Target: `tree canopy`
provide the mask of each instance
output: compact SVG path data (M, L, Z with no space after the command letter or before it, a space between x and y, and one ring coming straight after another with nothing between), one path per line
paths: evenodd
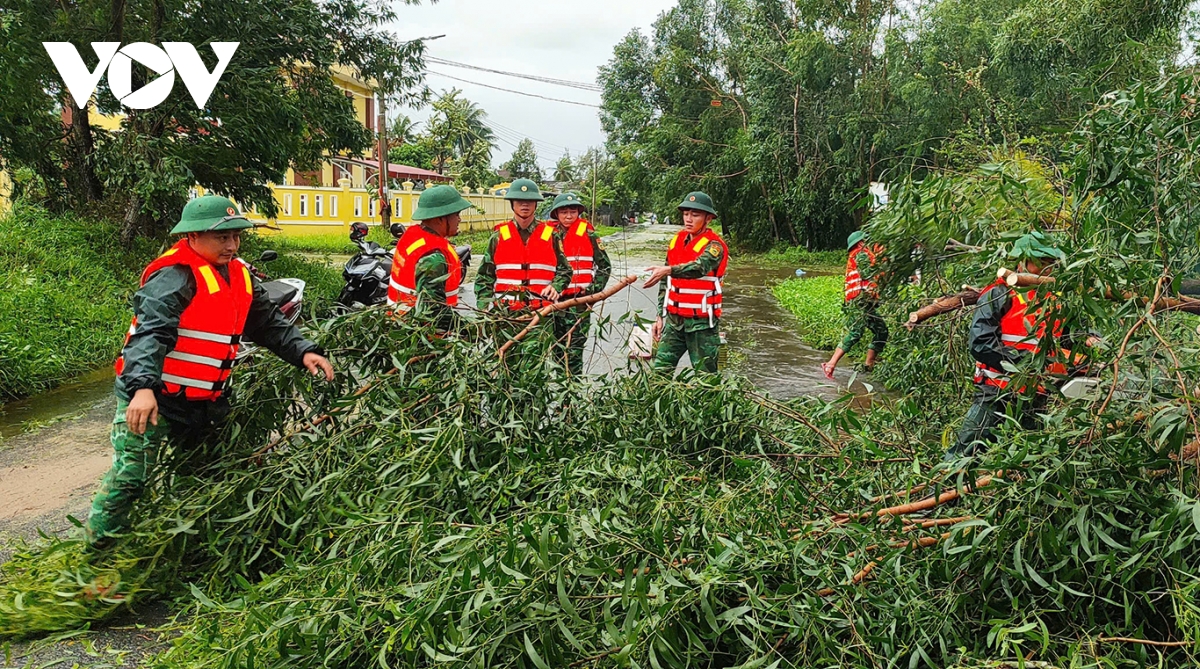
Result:
M512 179L525 178L541 182L542 174L538 162L537 152L532 140L525 138L519 142L509 160L501 165L501 169L508 171Z

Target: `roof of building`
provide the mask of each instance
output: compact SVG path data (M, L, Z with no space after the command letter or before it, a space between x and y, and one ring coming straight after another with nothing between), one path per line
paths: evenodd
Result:
M433 171L417 167L389 162L388 167L389 177L411 177L429 181L427 180L450 182L451 178ZM369 168L378 169L378 162L360 159L352 159L352 162L357 163Z

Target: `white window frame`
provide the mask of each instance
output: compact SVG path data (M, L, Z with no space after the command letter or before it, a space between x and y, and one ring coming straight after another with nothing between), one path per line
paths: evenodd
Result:
M363 212L362 203L362 196L355 196L354 200L353 217L357 219L362 217L362 210Z
M308 214L308 198L307 194L299 194L299 217L306 217Z
M291 217L293 209L293 198L292 194L285 194L284 199L284 214Z
M314 217L320 217L324 216L324 200L323 195L318 194L314 196Z
M376 215L376 201L373 197L368 200L368 217L373 219Z

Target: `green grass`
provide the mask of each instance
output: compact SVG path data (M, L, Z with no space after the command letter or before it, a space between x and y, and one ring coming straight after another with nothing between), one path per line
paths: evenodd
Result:
M0 221L0 315L0 389L0 401L7 401L44 391L91 370L112 364L119 351L132 314L128 301L138 286L141 271L165 246L161 240L139 240L132 250L121 247L116 223L71 215L53 216L42 209L18 202ZM326 315L342 286L340 269L303 258L275 242L247 234L240 254L252 260L265 248L278 248L281 258L262 267L271 277L299 277L307 282L305 314Z
M831 271L835 270L839 271L845 267L847 260L847 252L838 250L832 251L812 251L799 247L783 246L781 245L757 256L761 261L775 263L791 265L799 268Z
M837 347L843 334L844 320L842 312L844 293L844 284L842 276L820 276L818 277L788 279L776 285L772 290L780 303L797 318L801 337L808 345L821 350L832 350Z
M126 304L137 284L140 271L159 249L159 243L146 240L127 252L119 243L116 225L77 217L54 217L43 210L18 202L0 223L0 321L0 402L14 399L44 390L99 366L111 364L117 355L131 316Z

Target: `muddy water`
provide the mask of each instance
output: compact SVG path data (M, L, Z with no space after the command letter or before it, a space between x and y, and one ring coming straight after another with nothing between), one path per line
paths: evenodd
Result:
M795 319L778 304L770 290L775 283L794 275L794 268L735 261L726 276L723 327L729 344L733 369L776 397L815 395L831 398L849 390L861 395L872 390L858 382L848 389L841 374L837 383L825 380L818 366L829 356L806 345L798 337ZM657 316L657 288L643 289L640 282L597 307L594 322L604 324L602 338L598 337L600 327L594 328L585 357L588 373L599 377L635 369L646 362L630 358L629 341L639 319L648 324ZM112 371L105 367L51 392L0 406L0 442L36 427L78 414L111 396ZM604 241L613 260L613 281L630 274L644 274L647 267L662 264L667 240L679 228L670 226L642 226L609 237ZM475 270L473 266L463 286L462 303L474 307L473 283ZM341 266L349 256L327 256L334 266ZM681 364L689 364L686 355Z
M0 443L23 432L79 414L111 397L114 377L110 366L105 366L51 391L25 399L0 405Z

